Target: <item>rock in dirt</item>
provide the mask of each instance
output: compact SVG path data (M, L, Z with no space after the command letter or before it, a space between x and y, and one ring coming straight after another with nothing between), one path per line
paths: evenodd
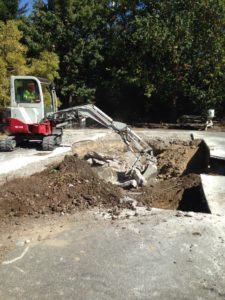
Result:
M106 162L105 161L94 158L92 158L93 164L98 166L102 166L105 165Z
M117 183L117 185L123 188L137 188L138 186L137 181L133 179L131 180L129 180L122 183Z
M94 151L90 151L85 155L85 159L93 158L98 160L107 162L107 160L114 160L115 158L115 156L104 154L102 153L98 153Z
M140 186L145 186L147 185L147 181L138 169L136 169L136 168L132 170L131 175L136 181L139 187Z

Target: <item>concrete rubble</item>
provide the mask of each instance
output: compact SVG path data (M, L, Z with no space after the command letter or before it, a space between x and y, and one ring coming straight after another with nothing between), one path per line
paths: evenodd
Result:
M114 184L116 184L124 188L135 188L139 186L143 186L147 185L149 179L156 176L157 172L157 168L146 168L145 164L142 164L141 160L139 161L134 153L130 152L125 153L122 158L118 158L114 155L109 155L93 151L89 151L85 156L86 161L93 167L104 167L98 173L102 178L106 179ZM144 175L141 173L147 170ZM110 171L106 170L110 168Z

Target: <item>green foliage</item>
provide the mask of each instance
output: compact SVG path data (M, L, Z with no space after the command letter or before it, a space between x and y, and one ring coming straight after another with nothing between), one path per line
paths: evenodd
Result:
M54 79L59 78L58 70L59 66L59 60L58 56L54 53L53 52L49 52L45 50L46 51L41 52L39 57L37 60L36 58L32 59L32 63L31 67L29 71L30 74L35 74L35 76L39 76L47 79L50 81L54 81Z
M12 20L18 18L21 14L25 13L27 9L27 5L22 5L24 6L20 7L20 1L18 0L0 0L0 20L5 22L8 20Z
M36 76L41 76L46 78L52 81L59 75L57 71L59 64L59 60L56 54L51 52L45 51L41 52L39 58L35 58L31 60L31 64L27 64L27 47L20 42L23 36L22 32L18 28L20 22L11 20L5 23L0 20L0 107L5 107L9 105L10 101L9 91L10 79L10 75L26 75L28 74Z
M48 7L41 1L36 2L35 8L29 24L26 25L23 29L26 34L25 40L27 44L31 45L30 54L35 55L40 51L46 49L50 51L54 50L58 55L60 59L60 76L61 80L58 81L58 87L61 93L65 98L65 103L69 101L75 104L89 101L94 101L95 93L97 85L96 81L98 77L99 70L99 66L104 59L103 55L104 39L102 32L106 23L104 7L106 1L87 1L70 0L66 1L48 1Z
M111 75L119 92L122 93L121 85L131 89L136 88L136 97L140 98L146 111L150 109L160 114L165 110L165 117L175 119L178 112L186 112L198 113L211 107L218 107L222 102L225 88L224 79L225 63L224 65L225 43L224 32L225 16L224 9L225 1L216 0L201 0L197 1L187 0L164 0L160 1L142 1L141 5L137 6L132 3L128 4L122 1L116 7L118 18L112 29L113 34L112 47L113 51L110 56L111 66L107 67L111 70ZM124 49L121 57L121 49Z
M26 46L22 45L20 41L22 37L22 33L18 29L18 22L14 21L9 21L4 23L0 20L0 106L3 107L9 104L9 92L10 76L19 74L24 76L27 72L26 59L26 53L27 49Z

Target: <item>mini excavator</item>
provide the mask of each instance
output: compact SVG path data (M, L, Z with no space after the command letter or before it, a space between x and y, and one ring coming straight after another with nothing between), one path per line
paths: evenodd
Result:
M16 147L28 142L37 142L41 143L43 151L52 151L61 144L62 140L63 130L67 123L71 121L91 118L105 127L111 129L119 135L131 151L137 153L137 157L132 169L135 169L138 163L142 162L142 173L148 177L156 173L157 169L156 164L156 159L153 153L153 149L124 123L114 121L96 106L90 104L72 107L61 110L57 110L57 99L55 89L53 84L47 80L42 78L31 76L11 76L11 106L5 110L3 120L5 133L8 134L6 138L0 140L0 151L6 152L13 151Z

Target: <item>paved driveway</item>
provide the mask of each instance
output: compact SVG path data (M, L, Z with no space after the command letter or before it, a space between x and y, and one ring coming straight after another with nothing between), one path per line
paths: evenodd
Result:
M69 229L57 235L53 238L38 242L34 240L29 245L19 246L9 254L6 260L0 268L0 299L14 300L37 299L69 299L84 300L88 299L105 300L138 299L142 300L157 299L163 300L188 299L192 300L203 299L225 299L225 293L225 243L225 221L223 217L200 214L185 214L168 211L153 210L145 216L133 217L129 219L115 221L112 225L108 220L95 220L88 214L85 220L74 220Z

